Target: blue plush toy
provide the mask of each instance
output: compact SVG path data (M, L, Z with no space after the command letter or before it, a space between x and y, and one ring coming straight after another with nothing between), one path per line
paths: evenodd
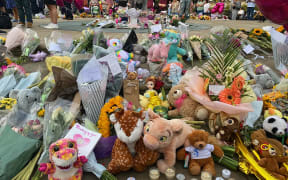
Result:
M183 65L178 61L177 54L184 55L186 55L186 50L179 47L178 47L181 37L179 33L169 32L171 31L166 31L165 34L165 38L163 39L165 43L166 44L170 44L169 52L168 53L167 64L163 69L162 71L164 72L168 72L170 69L171 64L175 64L182 68L183 68Z

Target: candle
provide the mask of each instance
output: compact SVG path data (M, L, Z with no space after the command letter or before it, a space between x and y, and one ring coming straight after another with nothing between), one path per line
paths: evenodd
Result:
M203 171L201 174L201 180L212 180L212 176L209 172Z
M160 176L160 173L158 169L151 169L149 172L149 176L151 180L158 180Z
M165 173L167 179L169 180L173 180L175 177L175 170L171 168L168 168Z

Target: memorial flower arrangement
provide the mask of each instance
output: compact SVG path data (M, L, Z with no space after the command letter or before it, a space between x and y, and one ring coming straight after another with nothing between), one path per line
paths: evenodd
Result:
M123 103L122 105L123 99L123 98L119 96L115 96L117 97L112 98L102 107L98 122L97 123L99 131L102 135L104 137L109 137L111 133L111 124L109 118L109 114L113 113L116 110L120 108L123 108Z
M236 41L231 41L225 52L221 52L214 43L217 41L209 41L208 46L212 52L212 57L210 61L207 61L207 64L200 70L201 74L201 77L205 80L204 91L209 93L208 94L212 100L217 101L223 102L227 104L234 105L241 103L241 99L245 94L246 90L246 86L245 80L241 75L244 71L243 67L242 62L237 60L237 56L238 56L240 52L240 48ZM217 90L214 89L217 88Z

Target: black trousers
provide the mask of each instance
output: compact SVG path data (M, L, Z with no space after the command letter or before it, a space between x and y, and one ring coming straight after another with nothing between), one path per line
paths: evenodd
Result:
M65 1L64 2L64 7L61 8L61 13L64 14L65 14L66 19L73 19L73 15L72 11L73 13L72 8L72 4Z

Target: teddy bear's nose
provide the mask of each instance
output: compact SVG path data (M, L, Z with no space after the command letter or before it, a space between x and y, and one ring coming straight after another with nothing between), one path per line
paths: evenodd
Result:
M174 94L177 94L178 91L176 91L178 90L174 91Z
M202 148L203 148L203 144L199 144L199 147Z

